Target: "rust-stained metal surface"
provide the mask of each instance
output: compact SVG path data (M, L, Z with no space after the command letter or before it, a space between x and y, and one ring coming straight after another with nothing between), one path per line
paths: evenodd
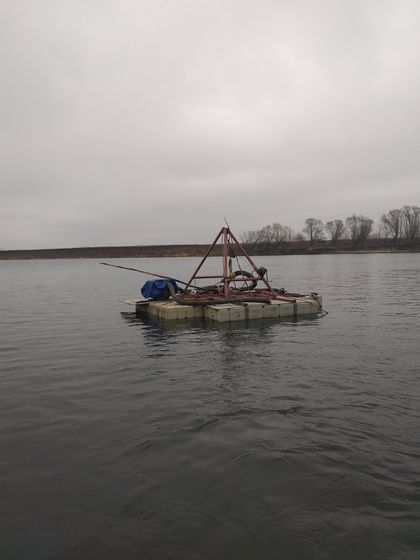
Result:
M230 290L227 297L222 293L207 292L193 293L190 292L173 295L172 299L178 303L185 305L211 305L229 303L238 304L250 302L265 303L269 304L275 299L292 303L296 303L296 297L305 297L304 295L290 294L277 290L270 291L266 290L255 290L243 292L239 291L235 292Z
M283 289L277 289L272 287L268 280L267 271L264 267L257 267L251 258L231 231L229 227L222 227L215 239L186 284L186 288L176 295L172 288L171 295L173 300L182 305L202 306L228 303L235 304L244 304L248 302L265 303L270 304L274 299L295 304L297 298L304 298L304 294L288 293ZM223 244L223 269L221 275L202 275L200 271L207 258L211 255L214 248L220 240ZM206 286L198 285L196 281L205 280L219 280L216 284ZM252 272L242 269L238 257L244 258ZM233 270L233 262L234 258L240 270ZM259 287L263 283L263 288Z
M219 240L222 240L223 246L223 274L219 276L221 289L219 294L225 298L232 298L238 290L230 285L234 282L242 282L246 289L238 288L243 292L251 290L245 283L252 283L252 289L256 286L258 282L263 282L270 293L275 294L266 276L266 269L262 267L258 268L232 232L229 227L222 227L208 250L195 270L187 284L186 291L193 287L193 283L200 279L214 279L215 275L207 276L198 274L206 260L211 254ZM241 266L238 271L233 271L232 264L234 258L238 262L238 256L244 257L253 272L243 271ZM205 291L198 286L195 290Z

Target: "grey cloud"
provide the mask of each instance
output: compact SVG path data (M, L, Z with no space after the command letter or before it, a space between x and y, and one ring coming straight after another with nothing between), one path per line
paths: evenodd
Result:
M0 248L209 241L226 215L239 230L253 229L276 220L300 230L309 215L326 220L358 212L377 219L383 211L406 204L419 204L419 140L420 40L417 29L420 7L417 2L372 0L349 2L321 1L192 1L48 1L35 3L20 1L0 5L1 121Z

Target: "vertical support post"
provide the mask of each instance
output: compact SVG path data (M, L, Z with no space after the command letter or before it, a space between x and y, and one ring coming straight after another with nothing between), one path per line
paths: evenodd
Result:
M223 266L224 288L224 294L227 298L229 292L228 271L228 234L229 230L226 226L223 229Z

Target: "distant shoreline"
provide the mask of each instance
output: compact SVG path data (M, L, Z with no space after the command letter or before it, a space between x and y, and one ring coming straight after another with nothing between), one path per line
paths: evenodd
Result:
M199 257L205 255L210 246L206 244L162 245L138 246L100 247L91 247L21 250L8 250L0 251L0 260L33 260L56 259L97 259L120 258L146 258L169 257ZM326 254L346 254L420 252L420 240L416 240L415 243L402 243L401 241L397 244L386 243L382 240L371 240L363 246L354 247L347 241L343 241L334 246L327 242L312 244L308 241L292 242L280 245L262 246L245 246L250 255L303 255ZM214 247L213 256L221 255L221 245Z

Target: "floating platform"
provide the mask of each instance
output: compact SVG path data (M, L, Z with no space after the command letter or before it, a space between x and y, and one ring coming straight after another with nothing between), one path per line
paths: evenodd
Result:
M157 276L155 280L150 280L143 285L141 292L145 299L122 300L136 307L136 315L170 321L191 320L224 323L262 319L273 319L277 318L295 320L307 317L315 317L322 314L322 298L316 292L306 293L296 293L280 288L272 287L268 279L267 269L263 266L257 267L228 226L221 228L218 234L192 275L188 282L171 277L122 266L105 263L100 264L134 271L151 276ZM212 254L219 240L222 244L222 271L218 274L210 273L204 274L200 271L208 257ZM244 269L240 261L244 261L251 267L251 271ZM212 280L212 285L201 285L202 280ZM177 283L186 286L181 289ZM233 269L235 261L237 270Z
M229 303L202 305L184 305L172 300L154 301L130 299L123 300L124 303L135 306L136 315L140 316L172 321L181 320L202 320L210 322L228 322L245 321L257 319L272 319L279 318L295 320L300 318L315 317L322 313L322 297L317 294L301 294L297 297L288 298L283 296L279 299L272 299L267 303L253 302Z

